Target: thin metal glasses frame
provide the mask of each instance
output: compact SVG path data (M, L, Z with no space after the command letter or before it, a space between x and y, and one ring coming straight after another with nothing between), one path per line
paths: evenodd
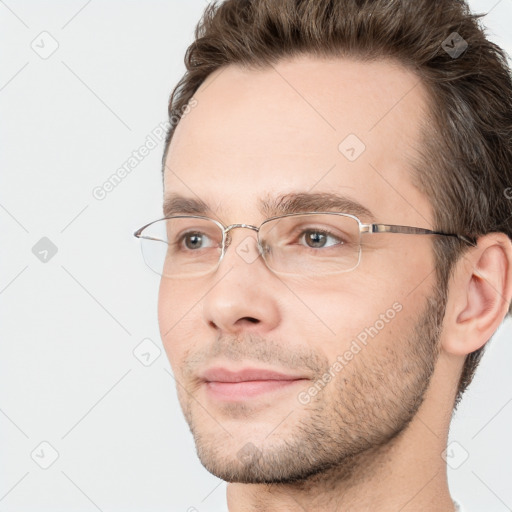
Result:
M155 223L164 220L176 218L190 218L206 220L213 222L222 230L222 250L216 266L211 271L213 272L219 265L223 258L229 243L225 244L228 238L228 234L232 229L239 228L245 228L253 230L257 232L258 247L261 254L261 242L259 238L259 232L262 226L268 222L288 217L310 215L333 215L349 217L357 221L360 234L390 233L424 235L436 235L454 237L473 246L477 245L475 237L452 233L448 233L417 227L400 225L377 223L364 223L357 217L351 214L340 212L325 212L311 211L313 212L294 213L271 217L262 222L259 227L254 225L237 223L225 226L220 222L209 217L190 215L176 215L155 220L143 226L134 232L134 236L138 238L143 238L161 241L160 239L153 238L142 234L143 230ZM357 264L354 268L358 266L359 260Z

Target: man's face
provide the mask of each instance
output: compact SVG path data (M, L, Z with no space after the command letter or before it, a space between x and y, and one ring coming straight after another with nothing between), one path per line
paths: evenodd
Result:
M362 260L355 270L326 279L313 275L295 277L272 274L261 258L249 262L238 249L257 236L253 230L233 229L231 243L217 272L197 279L162 279L159 297L159 322L162 339L176 379L179 400L196 442L199 457L206 468L224 480L251 482L291 481L306 478L388 442L405 428L422 401L436 360L437 350L435 324L441 320L435 296L434 262L430 237L394 234L362 234ZM432 213L428 200L411 184L411 160L420 146L420 121L425 115L426 95L416 76L391 62L362 63L343 59L321 60L305 57L282 62L265 70L243 70L233 65L210 76L194 96L198 103L179 123L169 150L164 177L165 195L178 194L209 203L213 217L227 225L241 222L258 226L265 218L258 209L259 199L295 193L331 193L345 196L371 210L377 222L432 228ZM250 368L278 372L296 380L237 384L217 384L224 378L203 375L214 367L236 372Z

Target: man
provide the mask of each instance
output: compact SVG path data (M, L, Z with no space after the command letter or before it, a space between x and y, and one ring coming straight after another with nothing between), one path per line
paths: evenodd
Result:
M187 72L171 97L169 114L180 121L170 125L164 157L164 213L166 218L139 230L146 262L162 276L159 297L159 330L176 378L178 397L204 467L226 481L229 511L452 511L459 508L449 493L444 457L451 415L474 373L485 345L510 311L512 292L512 222L508 189L512 181L512 85L504 54L486 38L464 2L455 0L230 0L208 6L187 54Z

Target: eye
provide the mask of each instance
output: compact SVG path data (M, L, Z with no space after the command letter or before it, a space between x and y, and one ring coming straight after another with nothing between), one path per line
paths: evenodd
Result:
M317 229L308 229L310 230L305 230L299 240L304 239L308 247L312 248L316 248L331 247L337 245L343 245L344 241L325 230ZM329 239L333 240L335 243L328 244Z
M206 244L209 238L206 234L197 231L195 232L191 232L183 234L179 239L177 243L181 246L184 242L187 249L194 250L205 248L202 243ZM214 244L210 244L210 246L214 246Z

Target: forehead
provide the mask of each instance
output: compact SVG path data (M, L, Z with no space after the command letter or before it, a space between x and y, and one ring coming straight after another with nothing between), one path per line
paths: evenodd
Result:
M417 148L421 146L421 120L425 117L427 95L417 75L391 61L360 62L346 59L323 59L303 56L282 61L264 69L249 69L232 65L218 70L204 82L194 96L196 104L180 121L170 146L164 171L165 194L177 193L221 206L224 217L251 210L254 221L262 220L257 211L261 198L297 192L340 193L357 201L388 221L406 216L424 224L431 218L429 202L411 183L411 160L418 158Z

